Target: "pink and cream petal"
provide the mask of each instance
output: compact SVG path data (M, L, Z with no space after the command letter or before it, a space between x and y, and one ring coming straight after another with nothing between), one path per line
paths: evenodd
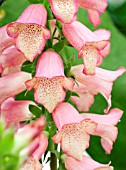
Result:
M23 72L19 72L17 73L16 73L0 78L0 103L1 103L6 99L9 97L15 96L16 95L20 93L26 89L25 82L30 79L31 79L31 74L29 73Z
M99 57L99 52L96 47L88 45L85 45L81 51L82 59L83 57L84 66L83 73L87 75L94 75L95 73L95 67L97 63L97 61ZM79 55L80 57L80 54Z
M87 75L91 75L95 74L95 68L97 64L97 63L101 62L98 60L100 59L101 61L100 50L102 50L106 47L109 42L107 40L105 41L93 42L89 42L84 45L79 53L79 57L82 57L83 59L84 64L84 68L83 73Z
M34 92L35 101L40 104L41 104L51 113L57 105L63 101L65 97L65 92L62 85L64 80L64 77L56 77L54 78L36 78L37 80L36 84L34 88L35 88L35 94Z
M82 160L82 155L84 150L89 147L90 134L89 136L89 134L94 132L97 126L98 125L93 122L92 122L89 120L84 120L79 124L75 123L67 124L62 127L61 131L54 136L53 137L54 142L60 142L58 141L60 140L61 146L64 152L65 153L70 156L78 160ZM59 139L59 140L54 140L56 139L54 138ZM78 146L79 144L79 148Z
M50 37L49 31L41 26L42 25L32 24L28 24L16 23L17 22L9 24L7 28L7 32L9 36L15 38L15 43L17 48L23 53L27 60L31 61L32 62L34 58L36 58L38 54L40 54L43 49L44 49L46 40L47 39Z
M71 23L73 21L76 14L78 10L78 4L77 0L61 0L63 1L55 0L49 0L50 4L51 4L51 8L53 12L57 19L64 23Z

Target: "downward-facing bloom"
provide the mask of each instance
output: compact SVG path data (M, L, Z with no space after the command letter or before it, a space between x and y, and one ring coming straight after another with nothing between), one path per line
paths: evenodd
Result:
M76 169L81 170L113 170L113 167L108 164L104 165L106 164L101 164L95 161L89 157L88 157L84 155L83 156L82 160L81 162L71 157L62 155L64 156L63 161L65 162L65 166L67 170L78 170Z
M75 21L71 24L64 24L63 28L63 32L67 39L68 39L69 43L79 51L79 53L78 57L82 57L83 59L84 66L83 73L89 75L89 74L91 75L95 74L95 66L97 66L101 64L102 62L102 58L104 58L109 53L110 49L109 39L110 37L110 32L103 29L98 30L95 32L90 31L88 28L79 22L77 21Z
M13 122L11 123L19 122L23 121L28 120L33 117L33 116L29 109L29 105L37 105L33 102L28 100L17 100L19 101L14 100L14 98L12 97L10 98L9 98L2 103L1 108L1 118L6 119L4 120L8 123L9 123Z
M64 23L71 23L74 19L75 16L78 11L78 8L79 6L86 9L87 10L89 15L89 19L93 24L95 27L99 25L101 21L100 20L100 14L104 13L105 10L107 6L107 0L75 0L47 0L50 2L51 6L51 8L53 12L57 19Z
M32 62L35 57L42 52L43 48L45 47L46 39L48 39L50 38L50 34L49 30L45 28L46 21L47 17L47 13L45 8L43 5L39 4L32 4L34 5L30 5L22 14L18 19L16 22L11 23L7 25L7 31L8 35L14 39L15 45L17 49L23 53L27 60L31 61Z
M37 64L37 68L35 77L31 80L27 81L26 83L28 90L32 89L33 87L35 90L34 94L35 100L36 102L41 104L50 112L52 112L57 105L63 101L65 97L65 93L64 88L70 90L72 89L74 84L72 80L68 78L65 77L64 73L64 69L63 62L60 56L60 55L53 51L49 50L49 51L44 52L39 59Z
M56 135L54 135L52 139L53 139L54 143L60 143L64 153L78 160L82 160L82 155L85 149L87 149L89 146L90 134L93 134L97 127L97 123L94 122L89 119L84 119L77 111L73 106L68 103L61 103L60 105L56 107L56 108L53 112L53 118L56 125L59 131L58 132Z
M91 76L89 75L85 75L82 73L83 69L83 65L79 65L77 66L73 66L70 72L71 75L74 76L78 83L73 89L73 91L77 92L79 95L79 97L75 96L71 96L73 97L71 98L77 105L80 111L88 111L91 105L93 104L94 100L94 95L100 93L104 96L108 103L108 107L106 108L105 112L109 112L108 111L111 106L111 94L113 82L126 71L125 68L121 67L117 70L115 71L111 71L100 68L96 68L96 74Z
M14 73L0 78L0 104L5 100L10 97L12 97L20 93L25 90L26 90L26 87L25 82L30 79L31 79L31 75L30 73L22 72L17 72L19 73Z
M8 48L5 50L3 52L0 57L1 71L0 71L2 74L2 76L5 76L9 74L15 73L21 71L21 67L24 62L25 60L26 62L26 60L23 54L20 52L13 46L13 47Z
M118 122L120 119L122 115L122 111L118 109L112 109L108 115L87 114L79 114L75 108L71 105L68 103L61 103L53 112L53 118L56 125L59 131L56 135L54 135L52 139L53 139L54 143L60 143L64 153L69 156L71 156L75 159L80 160L82 160L83 151L87 148L89 147L90 134L95 135L102 136L101 141L102 145L106 152L107 153L109 154L112 148L113 142L115 142L116 138L117 138L118 130L115 126Z

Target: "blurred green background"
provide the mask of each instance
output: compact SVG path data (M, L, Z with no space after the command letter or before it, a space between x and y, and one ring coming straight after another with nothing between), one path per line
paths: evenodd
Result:
M102 21L101 25L96 28L104 28L111 31L111 51L108 57L105 58L101 67L107 69L111 70L115 70L119 68L120 66L124 66L126 69L126 1L124 0L109 0L109 5L107 11L103 14L101 16ZM126 73L117 80L116 80L113 87L112 96L112 107L117 107L123 110L124 114L122 118L120 123L118 124L119 132L118 137L114 145L114 147L110 155L106 155L104 151L101 146L99 137L91 137L91 144L89 149L88 150L89 154L97 161L103 163L108 163L110 160L115 168L115 170L125 170L126 168L126 162L125 158L126 152L126 100ZM29 4L27 0L6 0L2 5L0 8L0 27L10 22L15 21ZM95 102L92 107L91 106L90 112L99 113L99 114L103 113L103 111L107 106L107 104L105 100L101 95L97 95L95 98ZM87 12L83 9L80 9L78 15L78 20L84 24L89 28L92 30L94 30L93 26L88 20ZM67 56L76 55L76 60L74 61L79 63L79 61L77 58L77 51L72 48L64 47L65 48L61 51L67 55Z

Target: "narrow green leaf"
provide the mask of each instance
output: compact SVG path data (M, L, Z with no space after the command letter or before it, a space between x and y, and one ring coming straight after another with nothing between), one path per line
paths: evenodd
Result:
M41 108L38 107L34 105L29 105L29 109L33 115L35 115L37 118L41 116L40 115L42 114L42 112Z
M76 92L72 92L71 95L72 96L74 96L79 97L79 96Z
M70 99L72 92L69 90L67 90L66 93L65 102L66 102Z

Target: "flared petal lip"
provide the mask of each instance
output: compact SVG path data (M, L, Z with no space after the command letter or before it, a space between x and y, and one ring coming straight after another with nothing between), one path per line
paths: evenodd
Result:
M56 18L63 23L68 24L72 23L73 22L76 15L78 11L78 0L74 0L75 2L76 9L74 13L73 18L71 21L67 22L66 22L61 18L57 15L57 13L53 7L53 3L52 0L48 0L51 4L52 11L55 11Z
M31 63L34 59L35 58L41 53L44 48L46 43L46 39L49 39L50 38L50 34L48 31L49 34L48 35L44 35L44 32L43 35L43 41L40 48L39 49L36 53L37 54L33 54L35 55L30 59L29 60ZM7 31L8 36L13 37L15 41L14 42L15 45L18 51L19 51L23 54L26 59L28 59L25 55L20 49L18 46L16 39L18 35L19 34L16 34L12 36L10 32L9 33L8 29L11 25L16 23L17 24L23 24L19 22L13 22L9 24L8 24L6 29ZM40 24L33 23L29 23L32 24L38 25ZM48 29L42 26L46 31Z
M54 109L53 110L49 110L44 104L42 105L50 112L48 113L52 113L58 105L64 101L66 94L65 96L65 91L66 90L62 89L63 91L62 96L62 100L58 102L57 103ZM36 90L34 90L34 96L38 96L36 94ZM37 100L36 100L36 103L41 104L42 104L42 103ZM37 97L35 97L36 99L37 99ZM58 77L57 75L56 77ZM60 75L60 77L61 77L61 76ZM36 76L36 78L37 78L37 77ZM44 78L44 77L43 76L43 78ZM27 82L27 81L26 80L26 82Z

